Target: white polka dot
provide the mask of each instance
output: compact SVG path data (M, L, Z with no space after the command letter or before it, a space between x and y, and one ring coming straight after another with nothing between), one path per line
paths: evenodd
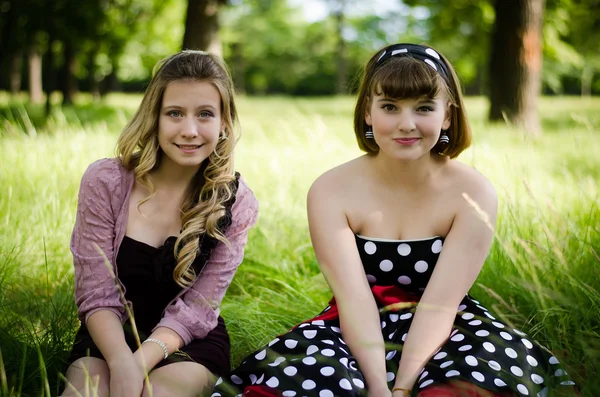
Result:
M389 316L390 321L395 322L397 322L399 317L399 315L395 313L391 314Z
M495 317L493 316L488 312L484 312L485 315L492 320L495 320Z
M323 349L321 352L321 354L325 356L330 357L334 356L335 354L334 350L330 349Z
M369 241L365 243L364 248L365 252L370 255L372 255L376 252L377 248L374 242Z
M555 364L559 364L559 362L557 358L553 356L551 358L550 356L549 363L554 365Z
M359 379L354 378L353 380L352 378L352 382L358 387L362 389L363 387L364 389L364 382L363 382Z
M262 374L259 379L256 380L256 384L261 384L263 382L264 378L264 376L266 375Z
M471 301L477 304L481 303L478 301L479 300L471 299Z
M330 340L323 340L322 343L330 345L334 345L334 342Z
M305 330L304 332L303 330L303 335L308 339L312 339L317 335L317 331L315 330Z
M353 360L349 362L349 367L354 370L357 370L356 364L357 364L355 360Z
M461 347L457 349L462 352L467 351L472 349L472 346L470 345L465 345L461 346Z
M394 380L395 378L395 374L392 372L387 372L386 376L387 382L390 382Z
M461 316L462 318L462 319L466 320L470 320L474 318L474 314L472 313L465 313Z
M501 367L499 363L495 361L491 360L488 363L489 367L497 371L500 371L501 369Z
M484 349L491 353L494 353L496 349L494 345L492 343L488 342L484 342L483 345Z
M290 391L285 391L281 394L285 397L292 397L296 396L296 392L294 391L288 390Z
M532 374L531 377L532 381L536 384L540 384L544 382L544 378L537 374Z
M488 311L484 306L480 305L476 305L477 307L485 311Z
M477 366L478 362L476 358L474 356L470 355L469 355L465 357L465 362L471 366Z
M529 395L529 392L527 388L522 384L518 384L517 387L518 392L524 395Z
M458 342L462 341L465 338L463 334L455 334L451 339L451 341Z
M308 347L306 353L308 355L310 355L318 351L319 351L318 347L314 345L312 345Z
M397 330L388 335L388 339L389 339L391 340L394 336L397 331Z
M513 329L514 332L521 336L526 336L526 334L516 329Z
M262 350L262 351L256 354L255 357L258 360L263 360L266 356L266 350Z
M396 355L396 351L394 350L395 351L390 351L390 352L386 354L386 360L390 360Z
M236 375L232 375L231 378L232 382L236 384L242 384L243 382L241 378Z
M331 330L337 333L341 333L341 329L339 327L335 327L334 326L330 327Z
M334 395L330 390L324 389L319 392L319 397L334 397Z
M311 322L313 323L311 324L315 325L322 326L324 325L324 321L322 320L316 320Z
M511 340L514 338L508 333L503 331L499 333L502 338L506 340Z
M436 254L441 252L442 250L443 245L441 240L436 240L432 245L431 249L433 253L435 253Z
M269 364L268 365L272 367L278 366L281 363L286 360L285 358L280 356L273 362Z
M452 371L449 371L444 375L448 378L460 375L460 373L459 372L455 370L450 370Z
M557 377L567 375L567 374L563 369L559 369L555 371L554 375Z
M529 340L525 339L521 339L522 343L529 349L532 349L533 347L533 345Z
M420 381L426 377L427 377L429 373L427 372L429 371L424 371L419 378L419 382Z
M215 386L216 386L220 385L223 381L224 380L220 377L215 384ZM253 376L252 374L251 376Z
M468 324L472 326L478 326L482 324L482 321L480 320L472 320L474 321L470 321Z
M371 284L375 284L377 280L375 276L368 274L370 275L366 275L367 281Z
M388 272L392 270L393 268L393 263L389 260L386 259L386 260L381 261L379 266L382 271L384 272Z
M315 364L317 360L313 357L306 357L302 359L302 362L307 365L313 365Z
M268 381L267 379L266 385L272 387L272 388L276 388L279 384L279 380L277 378L273 377L271 377Z
M411 313L404 313L406 314L402 314L400 317L401 320L405 320L410 318L414 315Z
M310 325L309 323L302 323L304 324L300 324L298 327L298 328L302 328L306 327Z
M460 311L464 311L467 307L466 305L462 304L460 305L459 306L457 310Z
M381 328L385 328L387 324L385 321L382 321L381 326Z
M485 380L485 379L484 375L479 372L475 371L471 373L471 374L473 378L480 382L484 382Z
M493 321L492 324L496 327L501 329L505 327L503 324L495 321Z
M506 348L505 351L506 355L513 359L518 357L516 356L518 356L515 350L511 348Z
M348 358L344 357L342 357L339 361L347 368L348 368Z
M398 246L397 251L401 256L406 256L410 254L411 250L410 246L407 244L403 243Z
M527 361L531 366L536 367L538 365L538 361L533 357L529 355L527 355L526 358Z
M279 338L275 338L275 339L270 342L269 342L268 346L270 347L272 346L279 341Z
M424 382L420 385L420 388L423 388L428 386L434 382L435 381L431 379L429 380L428 380Z
M439 60L440 60L440 57L438 53L434 50L430 48L426 48L425 52L429 55Z
M407 334L406 332L405 335L404 333L401 339L403 342L406 340Z
M414 267L416 272L420 273L423 273L427 271L428 267L428 263L424 261L421 260L421 261L416 262Z
M398 279L398 283L403 285L407 285L411 284L412 280L409 277L405 276L400 276Z
M321 368L320 373L324 376L330 376L334 374L335 370L334 368L330 366L326 366L326 367Z
M435 360L440 360L446 357L447 355L447 353L443 352L441 352L437 354L432 358Z
M352 386L348 379L343 378L345 379L340 380L339 384L342 389L348 390L352 390Z
M298 343L298 341L289 339L284 342L287 348L292 349L296 347Z
M455 362L451 360L449 361L447 361L441 364L440 363L440 368L445 368L453 364Z
M316 387L316 383L313 381L309 379L308 379L304 381L303 380L302 387L305 390L311 390L315 388Z
M560 382L561 385L574 385L576 384L572 381L569 380L567 381Z
M494 381L494 384L499 387L503 387L507 385L504 381L498 378L497 377Z
M476 332L475 335L480 337L484 337L489 336L490 333L486 330L480 330Z
M511 366L511 368L510 369L513 374L517 376L522 376L523 374L523 373L522 369L516 366Z
M292 366L288 366L283 370L285 374L289 376L293 376L298 372L297 368L296 368Z
M424 59L424 62L428 64L430 66L435 70L437 71L438 70L437 67L434 62L429 59Z

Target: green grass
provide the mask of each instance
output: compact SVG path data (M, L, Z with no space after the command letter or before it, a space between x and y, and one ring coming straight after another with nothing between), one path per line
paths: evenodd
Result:
M507 320L550 348L565 364L586 396L600 396L600 278L597 273L600 262L600 211L598 207L600 172L600 99L562 98L543 98L539 106L545 133L541 138L531 139L505 127L484 123L488 103L483 98L468 98L467 104L474 131L474 145L459 158L492 179L501 201L496 240L472 294ZM140 96L114 95L95 105L83 95L73 107L55 110L48 122L43 119L43 108L25 105L22 99L11 99L0 93L0 396L26 396L55 395L58 391L59 375L77 327L69 240L74 220L79 180L87 165L98 158L112 156L117 134L140 102ZM305 209L306 194L312 181L325 170L359 155L352 132L353 100L347 97L308 99L243 97L238 99L244 134L237 149L237 167L256 194L261 206L259 222L250 234L245 259L222 306L232 339L233 363L298 322L317 314L331 296L319 271L309 240Z

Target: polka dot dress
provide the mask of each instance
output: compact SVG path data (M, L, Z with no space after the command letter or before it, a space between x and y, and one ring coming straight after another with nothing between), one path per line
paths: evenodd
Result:
M518 396L543 396L558 387L571 387L575 385L553 355L522 332L512 328L501 322L476 300L467 295L458 307L453 329L446 343L434 354L421 373L413 388L413 396L430 386L446 383L450 380L461 380L494 392L512 392ZM300 324L287 333L279 336L259 350L248 356L228 379L219 379L211 397L253 395L248 391L261 390L254 395L331 397L336 396L366 396L366 384L356 361L343 340L336 306L332 303L318 316ZM389 310L390 296L397 295L395 302L418 301L432 274L443 245L443 238L403 241L374 239L356 235L356 241L367 278L380 309L380 326L386 345L386 369L389 386L394 384L403 345L413 318L415 307Z

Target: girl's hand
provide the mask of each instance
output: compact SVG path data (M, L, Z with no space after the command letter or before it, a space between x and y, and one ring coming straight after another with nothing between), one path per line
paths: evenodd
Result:
M114 361L108 364L110 372L110 397L140 397L143 391L144 381L146 375L138 362L134 359L133 354L129 353L129 354Z

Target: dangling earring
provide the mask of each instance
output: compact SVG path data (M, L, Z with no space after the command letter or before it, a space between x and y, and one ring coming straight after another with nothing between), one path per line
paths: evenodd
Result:
M364 134L366 139L374 139L374 135L372 131L372 127L370 126L368 126L367 129Z
M219 136L219 140L225 140L229 137L228 136L225 129L224 128L221 132L221 135Z
M440 155L444 155L444 153L447 147L450 142L450 140L445 130L442 130L438 143L441 147L441 150L438 151L439 156Z
M439 143L443 144L444 145L448 145L450 141L450 140L445 131L443 131L439 139Z

